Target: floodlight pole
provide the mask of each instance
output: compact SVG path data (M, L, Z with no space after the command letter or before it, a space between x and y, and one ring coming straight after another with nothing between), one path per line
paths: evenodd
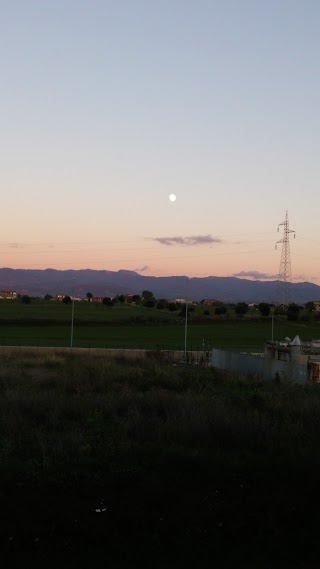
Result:
M72 305L71 322L71 335L70 344L71 350L73 347L73 341L74 323L74 292L73 290L72 301ZM75 281L75 278L72 280Z
M275 306L273 302L272 311L272 341L273 343L274 335L274 316Z
M188 287L189 279L187 276L187 284L186 299L185 318L185 328L184 347L184 358L186 364L187 362L187 334L188 316Z

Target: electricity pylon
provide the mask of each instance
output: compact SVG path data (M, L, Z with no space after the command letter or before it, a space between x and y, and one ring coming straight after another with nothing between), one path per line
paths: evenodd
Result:
M288 213L286 210L286 216L284 221L278 225L278 231L279 233L279 227L283 225L283 235L282 239L276 242L276 249L278 243L282 243L281 260L280 260L278 296L279 296L278 300L284 309L287 307L290 301L290 287L292 283L291 265L290 254L290 244L289 237L290 233L294 233L294 239L295 237L295 231L290 229L289 228L289 224Z

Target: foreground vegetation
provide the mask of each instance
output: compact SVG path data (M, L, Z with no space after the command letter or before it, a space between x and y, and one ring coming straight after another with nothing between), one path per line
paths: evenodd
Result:
M318 528L312 516L318 516L318 480L320 473L320 392L318 387L261 382L251 378L226 376L211 369L171 366L154 355L142 361L110 360L104 358L59 354L47 356L2 353L0 363L0 542L3 559L36 567L54 567L71 562L80 567L98 567L107 559L111 567L151 566L156 567L210 567L218 559L220 567L308 567L313 560L313 546L318 538Z

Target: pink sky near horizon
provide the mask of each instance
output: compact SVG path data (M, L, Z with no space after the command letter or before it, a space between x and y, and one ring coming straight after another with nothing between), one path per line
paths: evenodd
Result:
M276 280L279 270L282 243L275 245L283 236L281 226L280 233L258 234L253 235L247 234L216 237L222 241L205 244L193 244L194 235L184 237L186 244L162 244L151 237L106 242L100 241L84 241L40 243L0 243L0 254L3 267L34 269L54 268L60 270L72 269L119 270L123 269L132 270L144 275L159 276L185 275L191 277L220 276L237 276L241 278L268 280ZM292 278L293 282L308 281L320 284L320 276L317 272L316 259L320 244L291 236L290 243ZM160 236L161 240L175 237L169 234ZM200 237L210 239L210 234ZM315 270L309 270L312 265Z

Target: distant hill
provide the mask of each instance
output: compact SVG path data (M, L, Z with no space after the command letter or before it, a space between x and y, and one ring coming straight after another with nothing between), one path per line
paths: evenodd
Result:
M200 278L190 278L188 282L186 276L155 277L141 275L133 271L122 270L118 271L96 270L56 270L52 269L40 270L32 270L1 268L0 273L0 290L15 290L17 293L43 297L47 293L54 295L59 293L85 297L87 292L91 292L95 296L108 296L112 297L118 294L140 294L144 290L151 290L157 298L187 298L199 301L206 298L212 298L226 302L273 302L277 297L277 281L255 281L231 277L220 277L212 276ZM291 284L291 301L302 304L313 300L320 300L320 286L307 282Z

